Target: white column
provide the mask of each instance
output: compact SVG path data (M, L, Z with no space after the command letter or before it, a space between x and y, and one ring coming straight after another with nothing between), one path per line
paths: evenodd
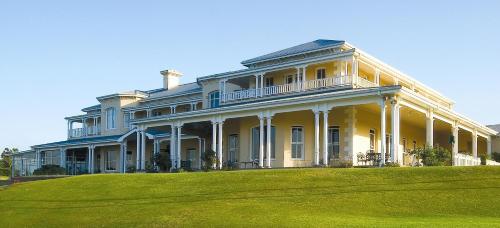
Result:
M314 165L317 166L319 165L319 160L320 146L319 131L320 133L319 126L320 110L314 110L315 132L314 130Z
M491 159L492 151L491 136L488 136L487 141L487 153L488 157L490 157Z
M354 55L352 58L351 68L352 66L351 72L352 70L352 75L354 84L356 85L358 81L358 64L357 59Z
M265 117L261 114L259 117L259 121L260 125L259 130L259 167L262 168L264 167L264 160L263 162L264 156L264 119Z
M397 160L398 155L399 151L399 123L400 125L399 116L399 105L397 100L393 99L394 100L391 100L391 129L392 137L390 154L391 158L391 162L395 163Z
M223 155L223 140L222 142L223 136L223 125L224 121L220 121L218 125L218 144L217 153L218 163L219 169L222 169Z
M477 141L478 135L477 137L477 132L475 129L472 133L472 149L473 157L476 158L478 157L477 148Z
M215 152L216 152L217 138L217 123L216 121L212 121L212 142L211 149Z
M259 75L255 75L255 97L258 97L259 95L259 77L260 77Z
M175 147L176 141L176 128L172 123L171 128L170 146L170 153L171 165L171 169L176 169L177 166L176 161L176 145Z
M267 127L266 144L266 158L267 156L266 164L266 168L271 168L271 135L272 129L271 120L272 118L269 114L267 117Z
M180 126L177 126L177 143L176 148L177 146L177 153L176 151L177 157L176 155L177 164L177 168L181 168L181 153L182 149L181 145L182 133L182 125L178 125Z
M92 146L88 146L88 173L91 174L92 172Z
M263 97L264 95L264 74L261 74L260 77L260 96Z
M430 147L432 147L434 146L433 139L433 121L434 123L433 111L431 110L429 110L427 114L426 125L426 145Z
M306 90L306 66L303 66L302 69L302 90Z
M327 166L329 161L328 160L328 114L329 110L325 110L327 109L323 110L323 165Z
M145 170L145 161L146 145L146 134L144 130L142 131L141 132L141 170Z
M301 90L301 84L299 78L301 78L301 74L300 74L301 69L300 67L296 67L297 73L297 77L295 79L296 87L294 88L298 91Z
M202 167L202 152L203 154L202 145L202 139L200 138L198 138L198 145L199 155L197 161L198 159L198 169L201 169Z
M380 136L379 134L380 146L380 151L381 161L381 165L385 164L385 161L386 145L387 147L385 138L386 132L386 111L385 98L382 98L381 102L380 103L381 117Z
M456 159L458 152L458 148L459 130L458 126L452 126L452 133L454 141L452 149L452 159L453 165L457 165L456 163Z
M141 166L140 168L141 149L141 135L140 130L137 130L136 133L137 137L136 138L136 170L140 170Z
M125 141L121 143L122 153L122 157L121 161L122 161L121 165L122 169L122 173L125 173L127 170L127 142L125 139Z
M156 160L155 158L158 152L158 141L159 140L155 139L153 141L153 165L156 170L157 166Z
M71 130L72 124L71 120L69 120L67 121L68 127L67 128L68 136L67 137L68 139L71 138L71 132L72 128Z
M60 167L66 168L66 150L64 148L60 148Z

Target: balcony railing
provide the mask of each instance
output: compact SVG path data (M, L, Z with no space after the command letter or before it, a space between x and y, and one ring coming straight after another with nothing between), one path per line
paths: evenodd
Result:
M481 159L479 158L475 158L472 156L464 154L459 153L454 156L454 164L457 166L474 166L481 165Z
M83 137L84 134L82 133L84 132L83 129L84 128L73 128L75 129L71 129L70 132L70 138L78 138Z
M248 99L271 96L302 92L326 88L332 88L345 86L362 87L375 87L376 84L363 78L359 77L354 77L349 75L345 76L327 77L323 79L311 80L303 82L292 83L290 84L277 85L261 88L263 89L250 89L237 91L223 94L222 99L222 103L229 103Z
M72 138L79 138L89 136L93 136L100 135L101 133L101 131L100 126L89 126L86 128L75 128L70 130L69 133L69 137Z

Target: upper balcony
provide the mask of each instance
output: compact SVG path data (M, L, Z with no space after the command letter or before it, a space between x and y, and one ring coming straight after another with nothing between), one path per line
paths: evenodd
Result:
M297 95L320 91L328 91L342 89L376 87L377 84L359 76L346 75L344 76L326 76L320 79L310 80L305 81L299 80L284 84L264 86L259 88L254 88L235 91L221 94L221 104L229 104L273 97L287 96L296 94Z
M96 136L101 135L101 117L99 112L94 114L90 114L68 117L66 119L68 122L68 139L87 137Z

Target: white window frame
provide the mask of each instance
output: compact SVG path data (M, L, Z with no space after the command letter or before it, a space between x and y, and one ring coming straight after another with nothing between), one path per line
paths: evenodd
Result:
M297 74L295 73L293 74L286 74L284 78L285 80L285 84L292 84L299 82L299 79L300 79L301 82L301 78L298 78L297 79ZM289 78L292 78L292 82L290 83L288 81Z
M124 116L124 128L128 129L130 125L130 113L124 113L123 116L124 114L123 118Z
M315 74L316 79L325 79L327 77L326 72L326 68L324 67L317 67L315 73L316 71L316 76ZM321 70L325 71L324 72L323 78L318 78L319 74L317 73Z
M106 109L106 127L108 130L115 129L116 129L116 108L114 107L110 107Z
M304 144L305 136L304 126L300 126L293 126L291 127L290 136L290 156L292 160L304 160L305 158ZM301 141L299 142L294 142L293 139L293 135L294 129L301 129ZM293 151L294 145L300 145L301 151L300 157L295 157L294 159Z
M208 92L208 97L209 107L211 108L215 108L220 107L220 100L221 94L219 90L215 90L213 91L209 93ZM216 92L217 93L219 94L218 98L215 98L215 96ZM216 100L218 105L216 106L215 107L214 103ZM214 98L212 98L212 94L214 97Z

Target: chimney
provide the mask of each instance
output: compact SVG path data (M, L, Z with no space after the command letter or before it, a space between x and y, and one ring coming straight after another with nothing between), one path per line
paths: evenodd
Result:
M174 88L178 86L180 81L180 78L182 75L183 74L175 70L169 69L170 70L165 70L160 72L163 76L163 83L164 89L169 90Z

